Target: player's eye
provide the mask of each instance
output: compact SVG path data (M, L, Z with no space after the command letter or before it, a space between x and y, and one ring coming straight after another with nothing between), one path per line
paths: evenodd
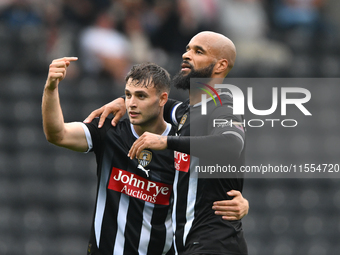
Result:
M126 98L131 98L131 94L126 92L125 94Z

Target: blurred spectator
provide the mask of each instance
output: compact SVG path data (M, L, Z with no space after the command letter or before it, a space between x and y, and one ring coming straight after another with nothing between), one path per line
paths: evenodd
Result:
M166 0L159 0L155 2L154 12L157 17L158 22L158 26L154 28L151 34L151 39L154 46L159 47L168 52L175 55L182 54L187 44L194 35L203 30L207 29L204 25L200 24L195 17L188 0L179 0L175 2Z
M280 32L282 40L286 42L295 52L311 53L316 51L323 42L321 42L320 38L324 39L329 36L330 28L328 24L326 25L322 12L327 0L275 0L273 4L273 23L276 30Z
M304 27L305 29L316 30L321 22L321 17L320 10L325 4L326 0L275 0L274 5L274 20L278 28L287 29L295 27Z
M151 54L151 43L148 35L146 31L144 21L145 17L149 14L150 5L143 0L117 0L112 2L112 5L110 9L110 14L114 17L116 24L117 29L123 32L127 37L130 42L131 46L130 52L131 62L138 63L152 61Z
M218 1L214 0L201 0L199 5L196 0L186 0L187 4L189 7L195 20L201 25L199 26L204 26L211 29L211 30L215 30L214 27L218 26L218 21L219 23L218 16L219 11L218 8ZM186 13L181 14L184 16L185 14Z
M336 33L339 33L340 29L340 17L339 13L340 7L340 1L336 0L327 0L327 2L325 5L324 9L327 22L332 26L332 24L335 28L333 29L336 30Z
M45 34L43 28L43 18L39 9L28 0L14 0L4 6L0 14L0 19L5 28L5 32L6 38L3 39L9 41L5 49L1 49L7 51L11 57L11 61L7 62L5 66L7 70L21 70L36 71L43 65L45 41ZM34 61L35 65L31 65Z
M75 48L75 41L77 34L77 27L73 26L68 22L64 22L63 10L63 6L61 1L49 1L45 3L44 14L47 41L46 42L46 62L51 62L51 60L65 56L71 56L76 55ZM71 67L73 68L77 66L77 62Z
M67 20L70 24L76 25L80 27L90 26L95 18L97 10L101 10L107 8L109 5L108 0L96 0L98 1L92 0L62 0L63 4L63 18ZM106 4L105 6L105 2L107 2Z
M14 0L9 4L8 4L6 8L2 11L1 16L2 21L12 30L16 30L26 26L35 26L40 25L42 24L42 20L38 12L33 7L31 3L27 0Z
M146 34L142 25L139 17L135 15L131 15L131 16L126 17L124 23L124 31L128 37L130 41L131 45L131 61L135 63L148 62L152 61L151 60L151 44L147 34Z
M80 56L86 72L97 75L109 75L118 81L122 82L130 65L130 44L126 36L116 30L114 18L106 11L99 13L93 25L84 29L80 35Z
M3 0L1 1L0 2L0 11L12 2L12 0Z
M218 0L220 14L219 14L222 33L231 38L234 42L237 48L237 66L246 67L255 65L258 66L265 66L269 68L278 68L287 67L291 61L292 55L288 47L277 41L270 40L267 36L269 29L268 19L262 4L261 0Z
M0 46L2 50L0 57L0 72L15 71L46 72L45 67L52 59L67 56L79 56L79 67L90 74L103 75L120 80L130 64L146 61L154 62L166 68L172 74L176 73L181 60L180 56L191 37L202 30L211 30L223 33L235 41L238 51L238 71L245 72L255 66L264 65L270 68L284 68L291 63L292 52L299 54L310 54L316 51L314 46L319 47L319 59L323 53L337 54L338 44L336 26L340 27L337 12L338 0L168 0L4 0L0 0ZM338 24L334 23L337 18Z

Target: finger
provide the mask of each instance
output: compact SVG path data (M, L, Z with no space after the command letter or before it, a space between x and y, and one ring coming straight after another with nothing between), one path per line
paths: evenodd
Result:
M130 150L131 150L130 157L131 159L135 158L139 155L138 153L139 147L140 149L142 145L143 147L144 139L144 135L143 135L137 139L134 143Z
M68 61L73 62L78 60L78 57L65 57L65 60Z
M140 145L140 140L142 139L141 137L135 141L131 147L129 151L128 155L130 158L131 159L135 158L136 157L136 153L137 149Z
M63 67L67 68L70 64L71 62L70 60L66 60L62 59L63 60L54 60L50 65L50 67ZM74 61L76 60L71 60Z
M223 221L224 220L228 220L231 221L238 220L238 218L234 216L222 216Z
M105 108L101 115L100 116L98 127L101 128L103 126L106 119L111 112Z
M101 115L99 119L98 128L101 128L104 124L106 118L102 115Z
M236 217L239 215L235 212L229 211L215 211L215 215L225 216L229 216Z
M240 196L241 194L241 192L236 190L231 190L226 193L230 196Z
M137 149L136 154L136 158L139 158L139 156L142 151L143 150L147 147L144 143L140 145Z
M56 62L52 62L50 65L50 70L54 68L64 68L64 70L67 66L65 61L58 61Z
M114 127L117 125L118 121L117 122L116 117L114 117L111 122L111 125Z
M236 212L239 210L235 207L231 206L213 206L212 209L215 210L215 211L220 213L225 212Z
M78 57L64 57L62 58L54 59L53 62L62 61L77 61L78 59Z
M113 125L111 126L116 126L116 125L121 118L123 117L124 113L121 113L121 111L119 111L115 113L114 118L113 117L111 124Z
M91 112L89 116L84 120L84 123L90 123L94 118L99 117L102 111L102 109L103 107L100 108L95 110Z
M62 73L51 73L49 76L50 80L52 77L52 79L56 79L61 78L65 75Z
M66 69L67 68L62 67L64 68L56 67L52 67L54 68L50 68L49 72L51 73L49 74L58 73L65 73Z
M139 140L136 140L131 147L128 153L128 157L130 157L130 159L134 159L133 158L135 147L135 143Z
M238 204L236 201L232 200L225 200L221 201L216 201L212 204L215 206L234 206Z

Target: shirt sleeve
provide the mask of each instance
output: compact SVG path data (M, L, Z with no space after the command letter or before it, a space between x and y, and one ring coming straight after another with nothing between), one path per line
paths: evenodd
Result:
M83 153L87 153L93 149L93 146L91 134L88 128L85 124L81 122L82 127L85 133L86 138L88 146L88 150L85 152Z
M211 113L207 122L208 136L169 136L167 140L168 148L174 150L195 156L201 158L214 159L226 160L238 158L241 154L245 146L245 130L243 126L243 116L236 116L232 114L232 109L227 105L217 108Z
M245 142L245 134L244 121L243 116L239 115L233 115L232 111L234 111L230 105L222 105L224 106L217 107L212 113L209 118L208 123L208 130L209 134L214 135L231 135L237 137L241 142L241 150L243 150Z
M100 151L101 149L101 145L108 129L111 128L111 122L112 118L106 118L104 125L100 128L98 128L99 118L96 118L90 123L83 124L85 126L83 126L88 144L89 150L88 148L88 152L93 151L96 153Z
M178 107L181 103L182 102L172 99L168 99L168 100L164 107L164 120L167 122L172 124L176 126L178 125L176 117L176 111Z
M168 136L167 141L169 149L188 154L201 158L213 159L221 155L223 160L234 159L239 157L244 147L244 142L239 136L232 133L224 133L226 134L203 136L197 136L193 137L183 136ZM223 155L220 153L223 152Z

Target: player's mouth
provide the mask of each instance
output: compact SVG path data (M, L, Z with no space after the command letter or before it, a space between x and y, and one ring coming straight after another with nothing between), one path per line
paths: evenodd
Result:
M129 116L132 118L136 118L140 113L132 111L129 111Z
M185 61L184 60L181 66L181 71L184 72L189 72L192 68L193 70L193 67L189 62Z

